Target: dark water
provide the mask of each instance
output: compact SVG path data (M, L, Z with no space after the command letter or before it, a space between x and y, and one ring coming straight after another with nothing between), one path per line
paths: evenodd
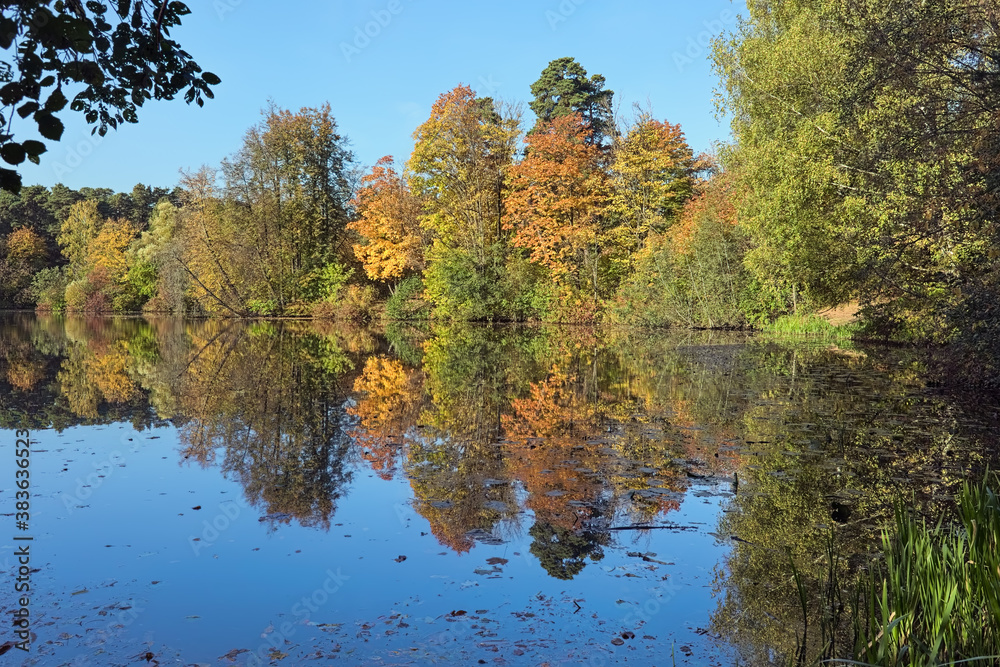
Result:
M0 661L31 665L550 664L781 664L794 653L803 623L788 563L795 562L811 595L822 597L827 544L834 543L847 570L864 567L877 545L878 531L900 502L933 516L949 512L955 486L997 464L996 401L991 397L955 398L925 385L919 351L702 333L697 335L621 330L468 327L427 331L399 325L380 332L287 322L247 324L130 319L62 319L10 314L0 321L0 499L4 516L0 560L8 577L0 594L5 619L19 609L14 536L31 535L31 653L10 648ZM31 525L22 533L14 524L15 429L31 430ZM16 639L6 622L0 644Z

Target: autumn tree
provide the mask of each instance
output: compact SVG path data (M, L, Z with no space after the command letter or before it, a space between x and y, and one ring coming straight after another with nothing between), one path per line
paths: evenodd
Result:
M29 289L34 274L44 266L49 258L44 238L31 228L21 227L10 234L4 239L0 239L0 303L6 303L16 306L25 306L31 304L31 295Z
M175 258L191 282L191 295L195 303L206 312L242 316L250 312L251 302L260 292L260 286L267 286L266 276L259 275L261 271L267 271L267 266L253 246L253 239L245 228L239 224L232 206L227 206L217 185L217 172L206 167L195 173L188 173L183 176L184 204L177 231L180 241L180 251Z
M631 255L641 247L644 240L651 231L661 231L675 221L685 202L692 194L693 180L690 172L693 164L692 152L679 125L656 120L648 112L642 112L624 135L618 137L612 148L612 198L610 210L617 216L617 224L612 234L620 252L624 275L629 272Z
M404 277L423 268L423 235L420 226L421 205L418 199L413 196L405 179L394 170L392 156L385 156L378 161L370 173L362 178L360 187L351 203L357 217L346 226L361 235L362 241L353 245L355 254L370 279L394 284Z
M579 114L562 115L527 137L528 150L525 159L511 169L510 192L507 202L509 215L505 220L505 227L513 231L513 244L527 250L532 261L546 268L557 285L589 296L595 304L602 292L600 265L604 250L605 214L609 201L610 191L603 150L591 141L593 130Z
M511 166L520 130L519 118L515 112L502 113L491 98L477 98L469 86L460 86L440 96L433 106L430 117L414 132L415 146L407 167L411 189L424 206L421 223L434 237L427 255L428 267L425 277L428 296L442 315L464 319L490 319L497 308L494 304L503 300L496 291L503 281L506 251L503 190L507 173Z

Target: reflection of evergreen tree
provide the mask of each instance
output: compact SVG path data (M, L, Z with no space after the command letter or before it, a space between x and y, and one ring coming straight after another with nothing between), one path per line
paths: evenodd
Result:
M582 571L586 564L586 558L596 562L604 557L603 547L610 542L608 533L599 533L587 531L575 532L569 529L546 523L535 523L528 533L534 538L530 551L540 562L549 575L557 579L570 580Z

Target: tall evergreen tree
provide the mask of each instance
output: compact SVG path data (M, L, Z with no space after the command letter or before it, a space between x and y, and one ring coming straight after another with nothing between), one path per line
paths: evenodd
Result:
M613 135L614 127L612 109L613 91L604 89L605 79L600 73L588 77L587 72L574 58L566 57L551 61L539 78L530 88L534 99L529 106L539 119L532 133L541 125L549 123L556 118L578 112L591 126L593 133L591 141L598 143Z

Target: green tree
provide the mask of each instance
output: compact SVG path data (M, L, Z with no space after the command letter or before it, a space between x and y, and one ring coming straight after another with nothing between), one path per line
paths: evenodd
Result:
M91 242L98 234L104 222L99 213L96 200L85 200L71 206L69 215L62 225L58 240L63 255L69 262L69 272L72 279L80 279L89 269L89 263L88 254Z
M330 264L350 261L353 257L350 239L345 229L348 220L347 207L352 194L347 172L353 158L327 103L319 108L304 108L294 113L271 104L263 113L264 120L246 132L241 150L223 163L222 170L226 182L225 198L243 220L242 248L253 253L257 278L263 281L267 297L280 310L303 296L303 289Z
M520 133L520 122L516 113L503 114L491 98L477 98L469 86L460 86L438 97L430 116L414 133L415 147L407 166L410 188L423 205L421 223L433 236L432 245L426 254L428 268L425 277L426 293L439 315L460 319L495 319L503 308L504 297L497 291L503 280L507 260L508 234L503 228L504 202L503 192Z
M1000 377L1000 359L989 353L1000 338L1000 278L997 268L997 174L1000 152L995 130L1000 114L1000 89L995 84L1000 33L995 7L990 2L957 0L901 6L881 0L829 0L810 2L749 2L749 15L734 33L716 43L715 62L722 79L722 108L732 115L735 143L723 155L741 193L737 213L753 239L746 261L760 280L787 291L799 287L814 305L831 305L852 297L860 298L868 324L881 335L946 341L957 338L992 368L985 376Z
M614 125L612 103L614 92L604 88L605 79L602 75L596 74L588 77L587 72L574 58L566 57L551 61L531 88L533 99L529 106L539 119L532 133L542 124L546 124L561 116L577 113L591 125L594 133L591 138L592 143L600 143L614 134Z

